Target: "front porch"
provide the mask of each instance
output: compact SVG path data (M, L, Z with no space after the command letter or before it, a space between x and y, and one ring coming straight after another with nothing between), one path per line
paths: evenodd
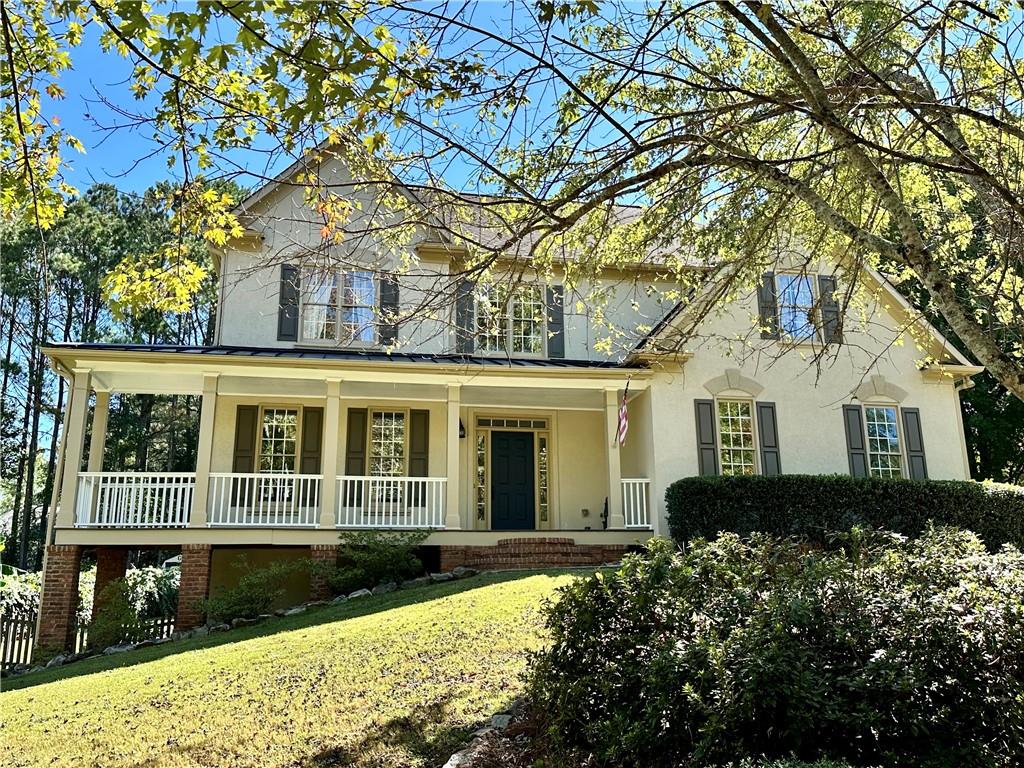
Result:
M483 546L513 535L527 538L553 532L570 532L635 544L660 526L649 468L653 465L646 371L605 366L488 361L438 362L425 359L334 363L318 352L312 361L300 354L263 359L223 353L213 357L204 350L142 353L71 345L47 351L73 386L62 444L64 473L51 543L139 545L229 541L321 544L348 529L430 529L430 544L468 543L466 534ZM104 447L109 400L114 393L201 395L197 458L193 472L133 472L105 466ZM621 449L615 441L621 392L630 380L630 437Z

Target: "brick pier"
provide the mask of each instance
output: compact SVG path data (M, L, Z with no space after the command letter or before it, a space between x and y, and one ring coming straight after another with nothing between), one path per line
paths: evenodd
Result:
M39 631L36 643L36 658L43 658L73 646L78 599L79 575L83 548L79 545L52 545L47 547L45 568L42 589L40 608Z
M310 556L314 566L310 576L310 600L325 600L331 597L330 587L323 569L337 564L339 545L311 545L310 550Z
M183 544L181 553L182 559L180 571L179 601L175 629L188 629L202 624L204 619L200 602L208 596L211 566L212 546L208 544Z

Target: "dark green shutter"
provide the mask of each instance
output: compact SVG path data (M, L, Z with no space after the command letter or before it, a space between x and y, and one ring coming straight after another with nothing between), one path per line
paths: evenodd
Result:
M564 321L564 287L560 285L547 286L546 292L547 316L547 357L552 358L565 358Z
M299 269L294 265L282 263L280 275L279 310L277 339L283 341L298 341L299 314Z
M321 471L321 463L323 432L324 409L320 407L304 407L302 411L301 445L300 445L298 474L319 475ZM320 503L317 494L317 486L311 482L300 482L301 493L303 503L309 506L316 506ZM334 478L324 478L322 482L331 482Z
M365 476L367 472L367 431L368 411L364 409L354 409L348 409L345 449L345 464L344 475L349 476ZM348 497L345 501L347 506L361 506L363 482L348 482Z
M781 475L781 463L776 414L776 407L774 402L756 402L758 435L761 463L761 475Z
M778 320L778 313L775 278L774 273L769 272L764 274L757 290L758 311L761 330L761 339L779 339Z
M253 473L255 469L255 464L257 440L257 432L258 406L252 405L238 405L236 411L236 417L232 473Z
M366 476L366 452L368 411L364 409L348 408L345 459L345 476Z
M697 399L695 403L697 441L699 474L703 476L719 475L718 456L715 423L715 406L713 400Z
M928 478L919 408L902 408L902 414L907 458L910 478L916 480L923 480Z
M843 405L843 414L850 474L854 477L869 477L867 453L863 423L862 410L859 405Z
M255 472L258 432L258 405L237 405L236 416L232 472L249 474ZM235 506L251 503L256 484L249 479L235 478L232 482L232 502ZM241 498L243 489L248 489L247 499Z
M397 317L399 310L399 285L396 277L392 275L385 275L382 279L380 290L379 327L378 339L381 345L392 345L397 339Z
M323 432L324 409L320 407L304 407L303 412L299 474L317 475L321 473L321 463Z
M423 410L414 410L410 411L409 457L408 472L410 477L427 477L429 473L429 411ZM427 482L417 482L411 483L410 492L410 501L413 506L421 506L426 503L427 495Z
M411 410L410 416L409 459L408 471L410 477L427 477L429 473L428 457L429 445L429 410Z
M457 286L455 302L455 320L456 354L472 354L474 350L474 284L468 280L464 280Z
M821 307L821 326L823 343L840 343L842 339L840 316L840 307L835 295L837 288L835 277L828 275L818 275L818 282Z

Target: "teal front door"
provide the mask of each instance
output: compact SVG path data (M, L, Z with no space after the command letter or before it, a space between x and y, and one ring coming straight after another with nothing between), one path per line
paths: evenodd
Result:
M531 530L535 528L535 483L534 460L534 434L530 432L509 432L493 431L491 435L491 529L496 530Z

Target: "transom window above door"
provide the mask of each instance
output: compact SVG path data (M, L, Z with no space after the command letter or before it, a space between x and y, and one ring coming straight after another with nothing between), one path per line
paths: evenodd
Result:
M367 271L305 268L301 277L302 295L301 332L303 341L320 341L339 342L343 344L370 345L377 343L377 332L375 320L375 310L378 305L378 282L373 272Z
M546 330L546 311L543 287L536 285L519 285L512 289L502 283L481 288L477 296L475 325L477 350L484 353L544 355Z

